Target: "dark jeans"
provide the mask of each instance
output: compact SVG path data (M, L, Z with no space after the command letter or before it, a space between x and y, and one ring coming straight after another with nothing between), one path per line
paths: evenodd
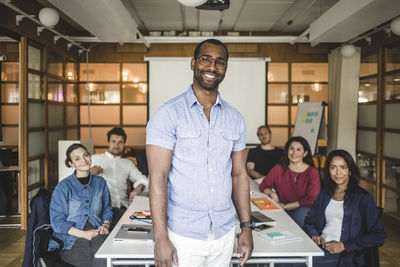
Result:
M98 235L90 241L86 239L82 238L77 238L73 246L70 250L61 250L60 255L62 260L78 267L98 267L96 266L102 267L107 265L106 259L96 259L95 254L107 237L107 235ZM86 223L84 230L94 229L90 223Z
M304 220L310 209L310 207L304 206L300 206L300 207L294 210L287 211L288 215L301 227L299 228L303 228L304 222Z

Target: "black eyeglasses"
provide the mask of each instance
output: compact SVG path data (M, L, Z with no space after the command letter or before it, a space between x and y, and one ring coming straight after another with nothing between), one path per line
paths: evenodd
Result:
M199 64L206 67L210 66L214 61L215 63L215 67L220 70L222 70L226 69L227 65L227 63L224 59L218 58L215 59L210 56L202 55L203 56L199 56L196 60L198 60Z

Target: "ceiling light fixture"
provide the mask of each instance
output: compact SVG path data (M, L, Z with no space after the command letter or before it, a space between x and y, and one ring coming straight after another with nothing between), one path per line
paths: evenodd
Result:
M396 17L398 18L393 19L391 23L390 24L390 28L393 33L397 35L400 35L400 17Z
M342 56L348 58L352 57L356 52L356 47L354 45L350 44L345 44L347 45L343 45L340 50Z
M42 8L39 13L39 19L41 23L45 26L50 27L54 27L59 21L59 15L57 11L55 9L51 8Z
M200 6L201 5L208 1L206 0L178 0L178 2L185 6L192 7Z

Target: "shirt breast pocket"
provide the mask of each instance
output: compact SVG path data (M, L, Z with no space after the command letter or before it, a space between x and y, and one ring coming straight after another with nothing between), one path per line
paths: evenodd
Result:
M239 140L239 133L236 132L232 130L226 129L225 129L221 130L222 141L221 144L223 151L222 149L222 153L226 156L224 157L230 157L230 155L232 151L234 143Z
M189 157L192 158L196 157L196 155L200 154L201 144L201 133L199 129L195 128L179 128L177 129L177 133L178 139L175 148L175 152L185 157Z
M79 217L82 212L81 210L82 208L82 201L71 198L70 197L68 204L68 209L69 211L68 218L74 221L75 221L74 218Z

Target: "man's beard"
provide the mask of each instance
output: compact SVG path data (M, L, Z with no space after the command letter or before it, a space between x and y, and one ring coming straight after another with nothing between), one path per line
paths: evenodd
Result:
M207 72L206 71L198 70L196 67L194 70L194 77L195 79L201 87L208 91L215 90L213 89L218 88L219 84L223 81L224 77L221 78L221 75L215 72L210 72L213 73L215 76L216 74L217 79L211 84L206 83L203 78L203 73Z

